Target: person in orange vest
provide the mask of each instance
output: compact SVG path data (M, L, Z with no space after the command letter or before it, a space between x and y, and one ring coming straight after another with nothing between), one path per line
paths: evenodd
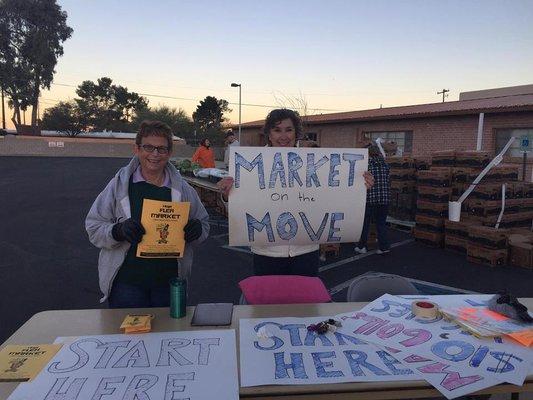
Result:
M214 152L210 147L210 142L208 138L204 138L200 143L200 147L197 149L192 158L192 161L197 163L203 168L215 168Z

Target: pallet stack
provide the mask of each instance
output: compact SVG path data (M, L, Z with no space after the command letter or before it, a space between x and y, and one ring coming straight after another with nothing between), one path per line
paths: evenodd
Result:
M444 246L445 228L445 220L448 214L448 202L450 201L452 190L452 178L451 169L455 164L455 151L445 151L443 152L434 153L431 162L431 169L418 171L417 187L418 191L417 207L416 211L414 235L417 240L430 245L440 247Z
M507 243L509 232L504 229L496 229L492 227L484 226L479 226L473 225L468 228L467 260L470 262L487 265L493 267L507 265Z
M509 257L508 260L509 264L513 266L525 268L533 271L533 232L527 229L518 229L514 228L510 230L510 234L508 240Z
M401 220L413 220L416 198L416 172L414 159L410 157L390 157L386 159L390 169L390 176L391 188L390 192L391 200L389 207L389 215L394 218Z

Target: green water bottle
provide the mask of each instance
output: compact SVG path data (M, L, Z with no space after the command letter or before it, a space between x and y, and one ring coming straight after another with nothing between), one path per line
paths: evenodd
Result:
M170 316L173 318L183 318L186 314L186 306L187 298L186 294L187 288L187 284L186 280L178 277L170 279Z

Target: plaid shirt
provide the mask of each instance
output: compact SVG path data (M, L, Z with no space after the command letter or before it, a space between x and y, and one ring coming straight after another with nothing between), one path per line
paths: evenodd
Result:
M373 187L367 190L367 204L386 205L390 203L390 168L383 158L382 156L369 158L368 168L370 173L373 175L375 183Z

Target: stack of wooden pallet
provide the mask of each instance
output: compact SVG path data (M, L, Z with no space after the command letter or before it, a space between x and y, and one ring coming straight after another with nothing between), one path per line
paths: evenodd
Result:
M390 189L391 201L389 207L389 215L394 218L401 220L407 220L412 221L414 218L416 199L416 165L415 160L411 157L390 157L386 159L390 169L390 173L391 191Z
M416 226L414 230L414 235L416 239L427 244L440 247L444 245L445 220L448 213L448 203L451 197L452 187L451 185L452 181L451 168L455 162L455 152L451 151L439 152L433 155L431 163L431 169L418 171L417 180L418 197L415 221L416 221Z
M488 265L493 267L507 265L507 244L509 233L506 229L496 229L492 227L484 226L479 226L473 225L468 228L468 234L467 257L468 261L480 264Z

